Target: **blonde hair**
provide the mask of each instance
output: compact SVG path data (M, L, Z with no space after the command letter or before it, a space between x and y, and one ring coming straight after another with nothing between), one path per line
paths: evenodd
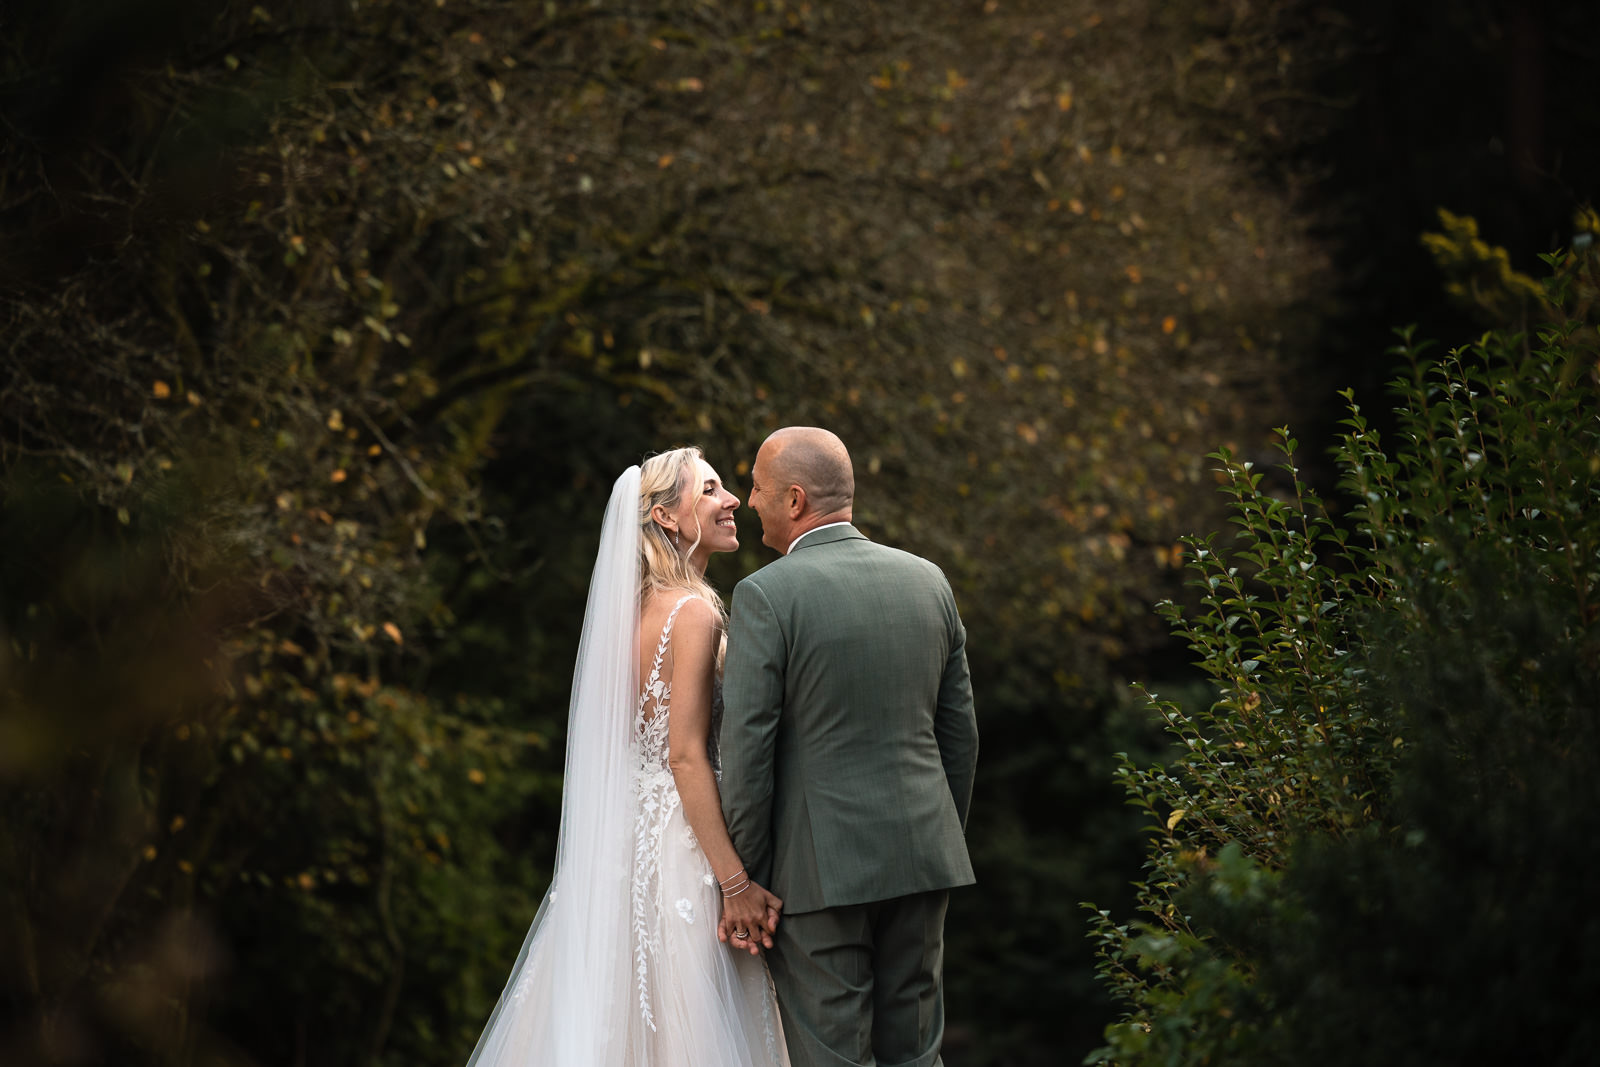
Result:
M675 546L672 534L652 517L652 510L658 505L669 511L677 511L692 488L699 483L698 464L704 459L699 447L687 446L648 457L640 466L639 531L641 584L640 591L641 606L651 593L674 590L694 593L706 601L725 619L726 613L722 600L713 587L690 567L688 559L703 537L696 509L697 527L692 533L693 541ZM684 530L680 542L691 532Z

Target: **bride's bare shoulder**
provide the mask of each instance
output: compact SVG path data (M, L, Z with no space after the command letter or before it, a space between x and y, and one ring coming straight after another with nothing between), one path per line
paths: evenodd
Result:
M641 633L660 632L671 618L674 636L691 632L720 633L723 618L716 607L695 591L681 589L665 589L649 591L641 605Z

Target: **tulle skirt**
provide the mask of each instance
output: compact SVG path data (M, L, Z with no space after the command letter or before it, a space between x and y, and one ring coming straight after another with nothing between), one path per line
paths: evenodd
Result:
M628 1062L663 1067L787 1067L788 1060L766 962L720 942L715 932L720 914L720 887L679 806L671 803L659 817L659 848L655 879L641 878L644 916L650 939L643 954L636 951L635 978L641 1001L631 1026L635 1056Z
M562 928L559 893L582 891L580 887L555 886L535 922L535 930L470 1063L472 1067L788 1067L789 1061L766 962L717 940L721 890L677 802L676 792L669 786L655 793L656 803L646 803L637 828L631 890L631 960L616 960L615 978L603 984L603 1003L573 1003L565 967L582 956L581 932Z

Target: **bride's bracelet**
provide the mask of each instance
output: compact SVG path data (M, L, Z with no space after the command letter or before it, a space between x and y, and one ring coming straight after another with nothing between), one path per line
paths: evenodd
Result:
M745 867L741 867L732 875L725 879L719 879L719 885L726 887L730 883L736 882L739 876L746 873Z
M751 883L748 878L731 892L725 889L722 894L724 898L730 898L738 895L744 892L750 887Z

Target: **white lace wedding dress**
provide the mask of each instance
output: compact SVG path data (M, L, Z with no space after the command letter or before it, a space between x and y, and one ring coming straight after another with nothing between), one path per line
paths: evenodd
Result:
M684 814L667 758L671 695L670 654L672 625L688 596L676 604L661 633L649 678L635 689L631 635L637 632L636 581L626 517L637 494L636 468L618 482L608 522L591 597L569 725L567 773L555 878L467 1067L788 1067L789 1062L765 960L719 942L720 888ZM638 694L631 719L618 699L625 685ZM721 711L719 681L713 703L712 758ZM614 652L625 644L630 653L625 670Z
M667 759L672 680L663 676L673 625L688 596L676 603L664 626L635 716L640 744L636 779L639 803L635 834L632 897L633 951L638 1006L632 1026L635 1062L670 1067L778 1067L788 1062L765 961L724 945L716 936L721 888L686 819ZM722 711L719 681L714 688L710 739L712 763L718 765L715 744Z

